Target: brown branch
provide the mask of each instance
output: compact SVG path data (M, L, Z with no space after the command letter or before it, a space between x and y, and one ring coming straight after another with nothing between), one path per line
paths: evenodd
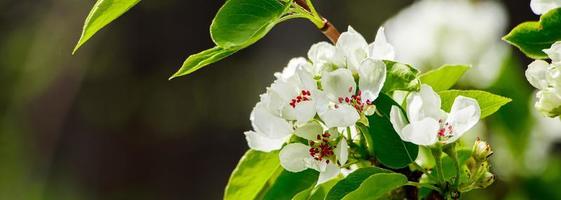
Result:
M319 28L322 33L334 44L337 42L340 36L340 33L333 24L326 19L322 17L323 21L323 26L320 28ZM305 0L294 0L294 2L300 6L308 11L311 11L309 6L306 2Z
M340 36L340 33L332 23L327 20L328 19L323 18L324 23L323 28L320 29L323 34L334 44L336 44Z

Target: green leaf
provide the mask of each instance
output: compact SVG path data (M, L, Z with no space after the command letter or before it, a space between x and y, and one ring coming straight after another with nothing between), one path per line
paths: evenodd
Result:
M85 21L80 39L79 40L73 51L73 54L98 31L123 14L140 2L140 0L98 0L91 10Z
M342 200L356 200L379 199L383 197L392 191L405 185L408 181L407 177L402 174L396 173L381 173L373 175L368 178L361 184L359 188L345 196Z
M336 183L327 194L324 200L337 200L341 199L346 195L357 189L361 184L365 180L371 176L376 174L383 173L391 173L391 171L385 169L374 167L368 167L366 168L362 168L358 169L349 175L345 178Z
M278 155L278 151L268 153L252 150L248 150L241 159L232 174L226 187L224 197L225 200L250 199L256 198L266 185L270 178L274 176L276 171L280 167Z
M224 49L218 46L213 48L206 50L197 54L192 55L187 58L180 69L170 78L170 80L177 77L189 74L203 67L221 60L233 54L239 50L237 49Z
M276 24L278 19L282 16L286 8L287 7L277 0L229 0L220 9L214 19L210 29L213 41L219 46L227 49L228 48L246 46L255 42L264 36Z
M276 0L228 0L220 9L214 19L210 29L212 39L217 46L197 54L189 56L182 66L170 79L189 74L203 67L221 60L253 44L262 38L277 24L287 8L290 2L282 3Z
M543 49L549 49L553 43L561 40L561 8L557 8L546 13L547 14L542 15L539 22L525 22L515 27L510 33L503 37L503 40L517 47L529 57L536 59L546 59L547 55L543 51Z
M419 71L409 65L404 64L385 60L384 62L387 68L387 74L383 89L381 90L384 92L391 92L397 90L412 91L420 89L420 82L418 78Z
M301 192L294 196L292 200L324 200L327 194L336 183L338 183L341 178L337 177L328 181L317 186L313 186Z
M489 116L497 111L503 106L512 101L511 99L483 91L475 90L447 90L439 92L442 102L442 106L443 110L449 112L451 108L456 97L461 95L462 96L469 97L473 98L478 101L479 105L481 109L481 119L485 118L485 117Z
M438 91L447 90L451 88L455 85L457 81L461 78L466 71L472 67L464 65L445 65L437 69L427 72L423 74L419 77L422 83L430 85L434 90L438 92Z
M275 180L273 184L268 190L265 195L263 199L266 200L289 200L293 198L297 194L305 190L311 186L315 185L320 173L312 169L309 169L298 173L294 173L284 170L279 177ZM260 168L263 170L268 170L265 168ZM242 199L247 199L246 197Z
M382 116L375 114L368 116L370 126L369 128L369 132L372 137L375 154L377 159L383 164L391 168L397 169L405 167L416 159L419 150L418 146L412 143L403 141L401 139L393 127L390 121L390 112L392 105L400 107L393 99L385 94L381 93L374 103L376 106L378 111Z

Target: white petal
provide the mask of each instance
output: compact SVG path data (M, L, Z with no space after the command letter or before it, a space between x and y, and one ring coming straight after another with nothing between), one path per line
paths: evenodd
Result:
M279 156L281 166L288 171L293 172L300 172L308 168L305 161L308 157L312 157L309 154L309 147L303 144L299 143L293 143L287 145L280 151Z
M266 137L270 138L275 139L283 138L289 135L293 130L291 125L285 120L279 117L274 115L266 109L264 107L261 103L258 103L253 110L250 116L251 121L254 129L257 132L263 133Z
M348 160L348 145L345 139L342 139L337 145L337 146L334 151L334 153L336 156L337 160L338 160L340 165L345 165Z
M358 71L360 76L359 83L359 88L361 91L361 97L364 102L368 101L373 102L378 96L384 84L386 77L386 66L383 61L379 60L366 59L366 60L362 62L361 66Z
M548 12L550 10L554 9L558 7L561 7L561 1L557 0L531 0L530 5L531 8L534 13L538 15L544 14Z
M331 72L324 73L321 79L321 83L324 91L328 97L335 101L339 98L351 97L354 93L356 89L356 85L351 70L341 68Z
M551 48L543 50L548 56L552 61L554 63L556 63L561 62L561 41L556 41L551 47Z
M550 65L546 61L540 60L536 60L529 64L527 69L525 73L526 77L530 83L531 84L535 87L539 89L543 89L549 86L546 77L547 77L548 69Z
M308 57L313 63L315 67L314 73L319 73L325 69L323 68L332 65L335 67L340 67L344 66L345 62L345 58L342 52L333 45L327 42L320 42L313 45L308 52Z
M404 115L400 108L394 105L395 106L392 106L390 113L390 120L395 131L399 134L407 124L407 122Z
M306 89L307 90L315 90L317 87L316 81L313 79L313 75L302 66L301 66L297 68L296 72L297 76L298 88L300 90Z
M274 139L268 138L262 134L252 131L248 131L244 133L249 147L252 149L265 152L269 152L271 151L280 149L286 140L287 138Z
M429 86L425 84L423 84L420 91L413 93L408 97L407 112L409 120L412 122L424 119L424 118L429 117L435 119L443 119L443 113L441 109L441 100L437 93Z
M346 63L349 69L356 71L362 61L368 57L368 44L364 38L351 27L349 25L348 31L341 34L336 45L337 49L343 52L346 58Z
M340 168L335 165L336 164L331 163L329 164L328 164L324 171L320 171L319 177L317 183L318 185L328 181L335 177L339 174L340 170Z
M426 118L419 121L413 122L405 127L401 133L399 134L402 140L414 143L414 144L428 146L433 144L437 142L437 137L438 131L440 127L439 122L434 119L430 118Z
M283 69L282 73L275 73L275 75L277 78L285 81L289 79L295 75L298 68L311 69L311 64L304 58L300 57L298 58L294 58L290 60L287 66Z
M377 32L377 34L375 40L371 45L370 43L370 53L369 57L374 59L385 60L394 60L395 58L395 51L393 46L389 43L388 43L384 32L384 28L380 27Z
M346 127L354 125L358 121L360 117L358 113L355 108L347 104L339 104L337 108L328 108L321 112L318 112L319 116L325 124L327 128L340 127Z
M297 124L303 124L311 120L316 114L316 106L314 101L306 101L298 103L295 107L294 111L297 122Z
M323 128L320 123L314 120L315 121L311 121L304 125L300 127L295 130L294 134L298 136L311 141L315 141L317 136L317 135L321 135L323 132Z
M481 114L480 107L478 103L475 99L462 96L458 96L455 100L452 107L449 115L447 121L452 127L453 131L452 130L453 136L447 140L446 143L451 143L459 138L466 132L478 123Z

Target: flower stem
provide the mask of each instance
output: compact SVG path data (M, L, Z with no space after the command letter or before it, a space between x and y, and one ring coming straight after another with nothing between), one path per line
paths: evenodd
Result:
M442 158L441 160L442 155L442 151L441 147L437 147L439 148L431 148L431 151L433 156L435 160L435 165L436 163L435 169L438 175L439 181L443 186L445 183L445 179L443 174L442 165Z
M320 16L316 10L311 2L311 0L294 0L294 4L295 3L302 8L309 12L313 17L314 18L309 18L316 26L331 42L335 44L337 41L340 35L339 31L336 28L333 24L326 19Z
M454 187L457 188L459 187L460 181L461 172L460 165L456 151L456 144L454 143L444 149L445 153L453 160L456 170L456 176L454 182Z

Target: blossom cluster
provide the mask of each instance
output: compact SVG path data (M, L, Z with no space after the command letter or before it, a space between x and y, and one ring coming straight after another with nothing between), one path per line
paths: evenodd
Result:
M556 117L561 115L561 40L552 45L550 49L545 49L544 51L551 60L551 64L543 60L536 60L529 65L525 73L528 80L533 86L539 90L536 95L538 100L535 105L536 109L548 117Z
M387 43L382 27L379 29L375 41L370 44L358 33L349 26L349 30L341 35L336 45L332 45L326 42L321 42L312 46L308 53L308 58L298 58L292 59L282 72L275 74L276 79L266 92L260 96L260 100L253 109L250 118L254 130L245 132L247 142L252 149L263 151L269 151L281 149L280 156L281 165L288 171L297 172L310 168L320 172L320 183L340 173L340 167L345 165L348 159L348 145L347 140L353 140L341 133L356 134L356 130L354 126L361 117L372 113L374 109L373 103L377 98L384 84L386 77L386 66L383 60L390 60L394 58L393 47ZM283 146L293 135L306 140L305 142L293 143Z
M393 46L386 41L383 27L378 30L375 41L370 44L355 30L349 27L348 31L343 33L335 45L323 42L313 45L308 53L308 58L293 58L280 73L275 73L275 80L260 97L250 116L253 130L245 132L246 139L251 149L268 152L280 149L279 155L280 163L286 171L298 172L308 169L313 169L320 172L318 185L338 175L342 169L350 166L350 146L361 137L356 137L360 132L355 125L376 112L376 101L386 81L387 69L384 60L394 60L395 54ZM402 139L419 145L430 146L437 143L446 144L454 142L479 121L480 109L476 100L459 95L455 100L450 113L442 111L439 95L428 85L422 85L420 91L412 91L407 99L407 118L401 113L401 108L394 106L391 111L391 124Z

